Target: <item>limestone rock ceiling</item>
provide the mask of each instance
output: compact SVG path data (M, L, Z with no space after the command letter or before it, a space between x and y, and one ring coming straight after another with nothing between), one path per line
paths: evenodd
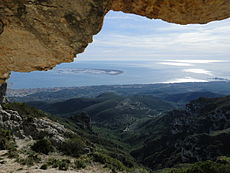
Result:
M71 62L77 54L83 52L87 45L92 41L92 37L99 32L102 26L104 17L109 10L122 11L126 13L132 13L155 19L161 19L170 22L181 24L185 24L198 23L203 24L211 21L224 19L230 17L230 0L1 0L0 5L0 83L4 82L10 71L25 72L39 70L47 70L62 62Z
M126 13L132 13L147 17L151 19L161 19L170 22L180 24L203 24L207 23L211 21L225 19L230 17L230 0L113 0L112 6L112 10L118 11L122 11Z

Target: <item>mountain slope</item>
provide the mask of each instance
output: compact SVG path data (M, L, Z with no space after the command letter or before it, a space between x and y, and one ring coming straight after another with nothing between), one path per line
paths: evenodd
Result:
M177 110L171 111L157 118L155 118L141 125L136 131L143 131L149 133L144 138L144 145L138 149L133 151L131 154L144 164L154 169L165 167L169 167L182 162L191 162L205 160L214 160L218 156L223 155L230 156L230 148L229 150L230 142L230 96L226 97L218 98L201 98L188 104L185 110ZM142 139L144 135L140 135L135 140ZM131 137L130 140L133 140Z
M164 96L164 100L165 100L175 103L184 105L185 104L189 103L191 101L199 98L202 97L214 98L223 96L223 95L207 91L199 91L197 92L190 92L175 94L169 95L165 97Z
M74 98L69 100L50 103L51 102L31 102L29 103L43 110L48 111L64 118L68 122L75 124L74 128L80 129L79 133L101 148L105 149L110 157L114 157L130 166L130 160L126 158L135 158L134 162L140 163L154 170L170 167L178 167L173 169L158 170L163 173L169 172L188 173L199 173L209 173L217 169L217 173L221 172L228 173L229 169L225 172L221 169L230 166L224 161L219 161L219 155L230 156L230 96L215 98L200 98L190 102L184 109L171 110L175 108L169 103L174 102L175 105L182 105L192 99L202 96L214 97L220 95L213 92L205 91L186 92L182 93L179 88L172 89L173 86L166 85L163 92L154 91L159 97L152 96L143 90L144 94L126 95L119 95L111 92L101 94L95 97L87 98ZM91 134L85 132L84 128L90 129L95 133ZM93 123L89 127L88 125L91 119ZM176 169L182 165L183 169ZM208 165L211 169L206 169ZM136 93L137 88L133 89ZM216 165L211 168L210 165ZM164 101L166 99L171 102Z
M144 95L125 96L121 96L114 93L104 93L94 98L77 98L55 103L37 102L30 102L29 104L38 108L42 110L59 116L68 117L82 112L86 112L91 117L92 121L103 126L114 128L124 128L128 125L142 118L156 116L159 112L171 110L173 109L173 106L169 103L162 100L156 97Z
M141 167L129 153L121 146L107 139L100 136L92 130L89 117L85 114L77 115L72 116L70 119L60 118L53 116L22 103L5 103L0 111L0 139L1 171L6 172L11 169L6 168L10 165L14 166L21 170L21 172L33 172L36 167L36 172L48 172L52 169L50 172L70 170L78 171L80 169L88 168L81 172L91 172L87 169L93 169L98 172L120 172L131 173L135 171L146 173L145 169ZM42 169L49 169L46 171L42 171ZM24 146L20 146L22 142ZM9 151L1 151L6 149Z

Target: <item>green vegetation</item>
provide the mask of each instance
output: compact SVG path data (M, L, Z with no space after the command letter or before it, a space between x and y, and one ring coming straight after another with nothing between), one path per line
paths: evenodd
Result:
M180 168L168 168L156 171L153 173L229 173L230 171L230 158L228 157L220 157L215 161L211 161L209 160L201 162L197 162L193 164L188 165L184 167L183 166Z
M48 165L47 164L43 164L40 168L40 169L47 170L48 169Z
M66 134L66 141L60 146L56 146L57 152L61 151L66 155L77 157L76 162L72 164L67 161L63 160L57 160L49 161L47 164L48 167L54 167L65 171L68 167L72 166L78 169L82 168L88 165L94 161L93 152L100 153L106 158L106 166L118 170L122 169L129 170L131 166L133 168L139 167L131 156L124 149L121 145L116 143L115 139L113 143L110 139L103 138L105 137L99 135L88 128L84 128L86 124L89 125L89 120L86 114L82 114L73 116L69 119L61 118L56 117L37 110L25 104L9 103L7 105L9 109L16 107L24 116L24 121L28 121L28 118L32 120L28 122L33 122L33 114L37 114L38 111L41 117L47 117L62 124L67 128L72 130L75 134L72 133ZM32 150L38 153L48 154L54 150L53 146L49 139L50 138L44 138L35 142L31 147ZM21 164L30 166L36 163L35 159L31 159L32 153L25 153L31 156L23 158L16 156L18 157L17 161ZM17 150L16 152L12 152L12 155L17 154Z
M78 157L83 154L87 153L87 147L85 143L84 143L80 137L75 137L70 139L69 139L65 141L61 148L61 150L64 154L69 155L74 157Z
M68 159L64 159L60 161L59 160L58 169L61 170L68 170L69 169L70 161Z
M50 153L48 152L53 152L54 150L54 148L52 144L49 139L43 138L45 139L38 140L38 141L34 143L35 144L31 146L31 149L36 152L46 154L46 155Z
M0 129L0 150L14 150L16 148L16 144L15 142L11 131L3 129Z
M9 149L7 154L9 158L18 158L19 155L17 149L16 148L13 148Z
M197 92L186 94L186 96L182 93L175 93L169 89L163 99L150 95L120 95L109 93L102 94L94 98L74 98L70 100L53 103L31 103L44 110L63 116L63 118L53 117L40 111L40 117L46 116L62 124L67 128L71 129L75 134L71 133L66 135L66 141L57 149L66 155L75 157L75 161L71 163L69 160L50 160L43 168L54 167L62 170L66 170L70 167L80 169L87 167L92 162L97 162L102 164L114 172L124 171L125 172L131 172L144 166L153 170L162 169L157 171L159 173L229 173L230 170L228 157L222 157L215 159L220 155L230 156L230 113L230 97L214 98L216 99L201 98L188 104L184 110L176 110L170 111L173 107L168 101L174 101L183 104L188 100L201 94L214 96L216 94L205 92ZM51 143L42 139L36 142L31 148L37 152L47 154L53 150ZM38 114L36 110L25 108L28 106L14 103L13 106L7 105L10 107L15 107L23 113L25 111L30 113L24 113L25 117L31 117L32 113ZM138 172L145 172L145 168L140 171ZM26 160L24 162L30 165ZM196 161L201 160L201 162Z
M84 169L87 165L87 161L85 160L80 159L76 159L74 163L76 168L78 169L82 169L83 168Z
M101 127L104 127L112 129L117 129L122 130L127 126L143 118L147 117L151 117L158 113L163 111L172 110L174 107L168 102L156 97L148 95L143 95L123 96L113 93L104 93L94 98L76 98L60 102L53 103L41 102L30 102L29 104L49 113L60 116L65 117L70 117L70 119L76 123L86 126L89 124L89 118ZM79 116L73 116L77 114Z
M98 162L105 165L107 167L114 171L123 171L127 169L120 161L109 156L101 153L95 152L96 153L92 153L93 160L96 162Z
M51 166L53 168L58 168L60 170L68 170L71 162L69 161L71 160L65 159L60 160L58 159L49 159L48 163L47 161L47 166Z
M18 157L16 160L17 162L23 165L32 166L36 163L38 163L42 160L41 159L38 155L39 154L31 153L25 157L21 158L22 157Z
M0 128L0 150L8 150L7 156L10 158L17 158L18 156L18 152L16 147L17 147L11 131L3 129Z

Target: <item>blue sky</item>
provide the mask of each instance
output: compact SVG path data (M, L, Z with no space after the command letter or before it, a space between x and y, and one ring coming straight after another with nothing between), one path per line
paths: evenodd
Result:
M94 42L88 46L83 54L78 55L78 60L120 60L141 60L168 59L226 59L230 60L230 19L212 22L204 25L180 25L168 23L161 20L151 20L140 16L118 12L110 12L105 18L104 25L101 32L94 37Z

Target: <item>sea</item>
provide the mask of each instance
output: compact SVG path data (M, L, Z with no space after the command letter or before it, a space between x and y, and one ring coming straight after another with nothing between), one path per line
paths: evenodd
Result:
M66 63L56 66L53 70L39 72L39 71L24 73L12 72L8 84L9 88L14 89L42 88L65 87L72 87L104 85L114 85L137 84L171 83L192 82L226 81L230 80L230 60L207 59L203 60L197 59L188 60L184 59L159 59L161 60L141 61L90 61L76 60L72 63Z

